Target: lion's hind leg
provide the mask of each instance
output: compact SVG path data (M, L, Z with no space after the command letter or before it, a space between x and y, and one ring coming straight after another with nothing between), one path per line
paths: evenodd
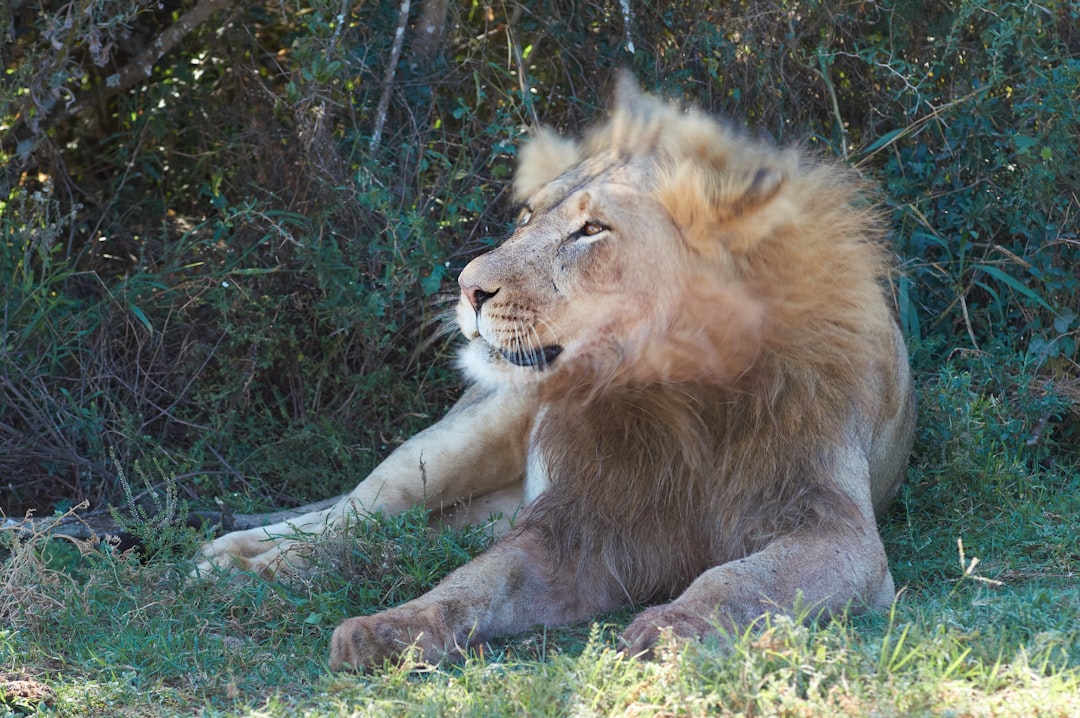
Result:
M729 638L757 624L767 614L796 615L809 610L808 621L844 613L884 609L894 600L894 585L870 506L861 511L848 502L849 510L825 524L779 536L756 553L706 570L684 592L668 604L651 607L640 613L621 635L628 654L648 653L665 632L679 639L694 639L726 633Z
M347 495L340 498L331 508L311 512L263 527L226 534L205 546L196 558L196 576L215 567L254 571L268 577L285 564L303 564L303 553L297 550L311 536L344 529L353 521L376 511L393 516L419 505L445 516L451 521L485 523L490 515L502 515L502 522L493 527L500 533L521 504L526 444L537 402L535 392L513 389L498 391L471 386L444 418L417 434L396 449Z

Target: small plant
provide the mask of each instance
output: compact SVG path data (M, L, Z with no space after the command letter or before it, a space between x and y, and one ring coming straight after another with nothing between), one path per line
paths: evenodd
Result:
M117 479L121 485L127 508L127 512L112 508L111 512L118 526L137 540L140 552L146 560L155 560L187 558L193 555L196 547L207 538L204 533L187 525L188 511L187 502L178 499L176 478L163 469L156 457L151 460L158 476L155 477L138 462L134 463L135 472L142 482L142 490L136 493L120 462L112 455L116 467ZM152 511L147 508L148 503Z
M309 564L308 568L284 577L285 582L292 585L292 598L305 608L321 607L307 619L332 625L343 618L384 609L414 598L429 590L447 574L479 554L491 544L491 532L481 525L456 529L440 524L432 524L427 511L420 507L398 515L388 517L380 513L356 515L346 531L313 537L294 549L303 553Z

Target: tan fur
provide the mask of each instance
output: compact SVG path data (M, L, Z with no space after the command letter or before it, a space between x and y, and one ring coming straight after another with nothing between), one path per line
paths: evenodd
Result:
M883 284L888 267L876 215L859 200L859 184L849 171L756 141L695 110L686 111L643 94L624 76L610 118L577 143L540 130L523 151L514 194L525 206L520 227L500 248L475 260L462 272L458 321L469 342L461 364L483 394L469 402L475 421L443 420L445 443L413 440L430 465L455 464L440 483L446 496L507 495L523 470L525 506L507 537L424 596L387 612L343 622L332 637L331 667L371 667L415 644L430 661L496 635L580 620L625 604L671 600L644 611L623 633L629 651L649 650L664 628L687 638L748 626L767 611L789 611L801 604L823 613L888 605L894 589L874 520L899 485L912 437L913 409L904 345L890 315ZM404 493L411 480L388 469L380 486ZM455 434L462 443L485 440L486 455L451 445ZM357 504L387 508L363 488L352 495ZM504 468L482 470L480 456ZM231 555L227 544L209 560Z

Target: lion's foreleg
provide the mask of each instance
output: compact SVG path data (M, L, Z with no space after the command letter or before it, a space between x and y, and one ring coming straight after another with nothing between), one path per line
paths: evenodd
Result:
M537 624L556 625L579 621L613 607L610 602L577 585L573 573L558 565L538 536L520 530L498 543L487 552L452 573L430 592L398 607L374 615L348 619L338 626L331 640L330 665L332 669L368 669L398 658L413 647L423 661L435 663L445 657L458 657L465 649L497 636L518 634Z

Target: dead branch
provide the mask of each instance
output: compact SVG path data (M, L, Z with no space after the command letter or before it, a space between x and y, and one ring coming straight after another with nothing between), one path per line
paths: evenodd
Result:
M29 517L18 519L8 517L0 521L0 531L14 530L26 535L47 533L51 535L83 540L124 534L125 530L117 522L113 511L106 508L77 514L73 511L58 517ZM330 508L342 497L334 497L295 508L260 514L235 514L223 504L219 511L195 511L188 514L186 524L193 527L216 526L219 532L249 529L290 520L303 514Z
M165 55L176 47L185 36L208 20L217 12L232 7L237 0L200 0L196 5L165 30L136 57L118 72L107 77L104 87L100 87L68 106L64 114L68 117L76 115L106 98L124 91L149 78L156 63Z
M374 128L369 147L372 152L378 147L385 122L397 66L400 59L411 4L410 0L402 0L400 8L398 24L396 30L391 53L384 77L382 91L377 108Z

